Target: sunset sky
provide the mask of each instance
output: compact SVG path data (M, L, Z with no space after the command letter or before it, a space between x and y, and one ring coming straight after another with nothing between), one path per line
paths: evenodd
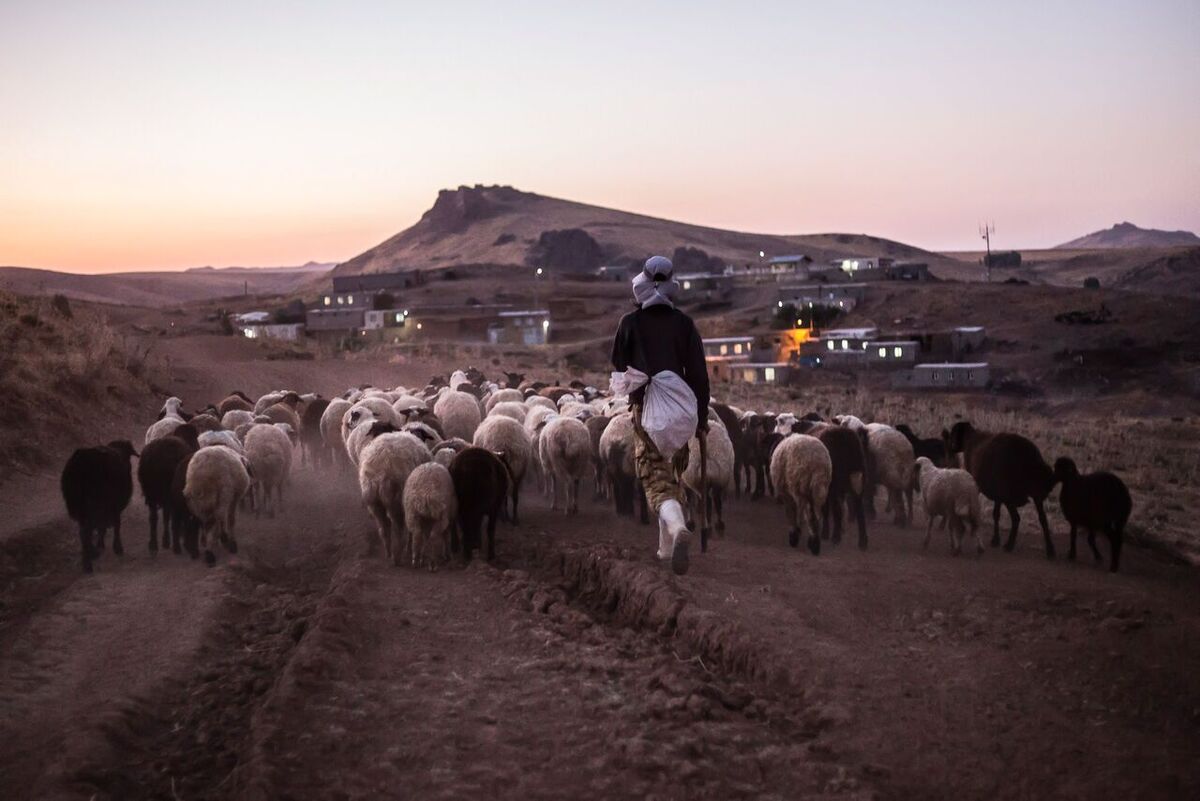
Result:
M347 259L416 221L442 187L489 183L711 226L776 233L864 232L935 249L977 248L979 219L995 220L999 248L1049 246L1126 219L1146 227L1200 230L1200 4L1197 0L948 2L419 2L215 2L2 0L0 15L0 263L90 272L218 265L280 265Z

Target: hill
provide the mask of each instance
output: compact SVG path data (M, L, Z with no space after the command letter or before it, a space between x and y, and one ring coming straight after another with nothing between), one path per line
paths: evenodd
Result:
M1154 229L1144 229L1128 222L1122 222L1108 229L1097 231L1062 244L1056 247L1060 249L1123 248L1150 248L1200 245L1200 237L1189 231L1169 231Z
M654 253L672 254L679 246L699 249L720 262L738 264L758 261L760 250L770 256L803 253L818 261L846 255L883 256L928 262L936 273L961 271L959 262L901 243L861 234L775 235L738 232L699 226L519 191L507 186L476 186L441 191L432 207L414 225L334 269L338 275L435 269L461 265L549 265L556 269L582 272L604 263L641 260Z
M285 294L298 290L329 270L329 265L306 265L298 268L234 268L226 269L204 268L174 272L138 272L85 275L21 267L0 267L0 287L19 294L34 295L62 294L74 299L113 304L158 307L234 296Z

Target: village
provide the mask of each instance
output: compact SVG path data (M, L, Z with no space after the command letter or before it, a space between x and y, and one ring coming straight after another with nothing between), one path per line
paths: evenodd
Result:
M698 317L712 381L719 383L797 385L814 370L886 374L893 389L985 390L994 377L986 357L986 328L960 320L938 328L851 326L842 322L879 287L900 283L938 281L925 263L893 260L885 257L845 256L821 264L802 254L769 257L764 253L756 263L678 274L680 305ZM616 295L623 292L632 271L630 264L603 265L589 274L569 273L551 276L548 270L535 266L525 279L532 287L528 303L500 294L489 303L468 295L464 302L435 304L405 300L432 282L470 278L472 270L458 270L449 275L418 271L332 276L330 285L310 307L297 300L274 312L255 310L232 314L237 329L247 338L318 342L346 350L373 346L410 346L427 341L536 346L586 339L590 333L574 326L589 315L587 284ZM767 330L737 334L722 329L729 311L763 311ZM477 268L475 276L488 275L488 268Z

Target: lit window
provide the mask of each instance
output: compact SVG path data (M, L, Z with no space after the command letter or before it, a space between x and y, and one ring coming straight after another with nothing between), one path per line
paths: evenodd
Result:
M878 350L878 354L880 358L886 358L887 352L886 347L880 347Z
M344 299L342 296L338 296L337 299L337 304L340 305L344 305Z
M784 305L782 300L781 300L777 302L777 306L781 308L784 306L782 305Z
M323 301L325 306L330 306L331 304L331 297L329 296L324 296L324 297Z
M901 358L903 353L902 347L898 346L893 348L893 354L895 358Z
M542 324L542 326L543 330L547 330L551 322L547 319L543 319Z
M774 368L769 367L764 369L764 375L765 381L770 382L775 381L776 374Z
M747 352L751 351L752 344L750 343L746 343L745 347Z
M719 355L726 355L728 352L728 345L722 344L719 348Z
M347 299L347 304L349 305L353 305L354 301L353 297L351 294Z
M860 343L862 344L862 349L865 351L867 349L868 345L868 343L864 341L864 342Z
M744 380L753 383L756 379L756 375L754 370L750 369L745 371L744 372Z
M835 345L834 341L830 340L827 342L827 346L829 350L833 350L835 349Z
M419 322L417 324L417 329L420 330L423 328L423 324Z
M742 345L739 343L734 345L734 353L737 354L741 354L742 352Z
M397 323L401 323L403 320L403 315L399 313L395 313L394 316L394 321Z
M841 342L841 346L843 350L847 350L848 348L848 340L844 339Z
M688 291L691 287L691 282L689 281L684 281L683 284L683 289Z

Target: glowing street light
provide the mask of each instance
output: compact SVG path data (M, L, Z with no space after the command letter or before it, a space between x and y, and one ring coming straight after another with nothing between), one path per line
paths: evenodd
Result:
M543 268L539 267L536 270L536 275L540 277L543 273Z

